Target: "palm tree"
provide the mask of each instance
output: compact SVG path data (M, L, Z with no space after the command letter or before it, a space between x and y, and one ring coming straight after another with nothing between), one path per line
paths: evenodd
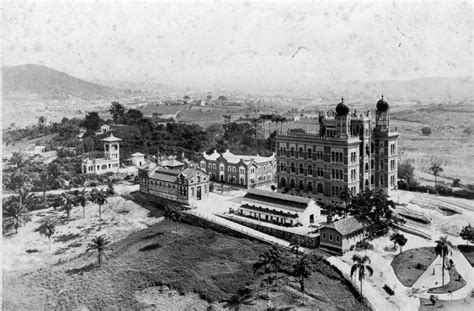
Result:
M264 274L267 274L267 280L266 278L267 288L267 298L269 295L269 291L270 275L270 271L269 267L271 263L271 257L270 252L267 251L259 255L259 257L258 261L254 263L253 267L254 275L258 272L258 271L263 269Z
M68 217L70 216L70 212L74 203L74 198L71 194L67 192L63 192L61 195L61 204L62 208L66 211Z
M88 199L89 201L89 196L85 189L85 187L82 191L77 194L76 193L76 198L75 198L77 203L78 203L82 206L83 210L83 215L85 219L85 207L87 203Z
M280 267L282 260L281 252L277 244L273 244L271 250L270 248L271 264L273 265L275 274L275 280L279 279L278 278L278 271Z
M439 163L433 163L431 167L429 169L433 174L435 178L435 193L436 191L437 181L437 177L439 174L443 172L443 168L441 167Z
M171 234L171 222L173 221L174 213L174 209L175 209L173 205L166 205L164 209L164 219L168 221L170 223L169 230Z
M102 260L102 255L103 255L107 258L106 252L104 251L108 249L108 244L109 246L110 242L107 237L103 236L98 236L94 238L93 238L91 242L88 245L88 249L87 247L86 252L91 252L89 255L96 251L97 251L98 257L98 264L100 268Z
M13 152L9 162L14 165L18 168L22 168L28 164L29 162L29 161L23 153L18 151L19 152Z
M94 188L91 193L91 201L99 206L99 220L102 220L101 215L101 206L107 203L107 194L102 188L99 192L97 189L98 188Z
M351 278L352 278L355 273L358 272L358 278L360 282L360 285L361 301L363 297L363 280L365 277L367 272L369 273L369 277L373 275L373 270L371 266L369 266L370 262L370 258L367 256L361 256L357 254L355 254L352 258L352 259L354 263L351 269L351 274L350 272Z
M301 245L300 240L298 238L294 238L290 243L289 248L290 246L290 251L296 255L297 260L299 256L299 249Z
M300 281L300 288L304 299L305 286L304 285L304 279L309 276L310 272L308 260L307 261L306 255L304 255L294 264L293 269L293 273L295 276L300 278L299 283Z
M3 210L2 208L3 219L10 219L12 225L15 230L15 234L17 234L17 231L23 222L26 222L28 219L28 210L25 205L21 203L17 196L10 196L3 204Z
M51 237L55 232L55 224L49 220L48 220L39 227L39 231L40 235L46 235L44 236L48 237L48 241L49 251L50 249L50 241Z
M177 236L178 230L178 222L180 222L181 221L183 216L181 211L177 208L176 208L172 210L171 221L175 223L176 229L175 235L176 234Z
M442 236L438 239L440 240L435 241L436 245L435 250L436 254L442 257L442 286L444 286L444 278L445 260L446 256L453 246L451 242L449 241L447 236Z

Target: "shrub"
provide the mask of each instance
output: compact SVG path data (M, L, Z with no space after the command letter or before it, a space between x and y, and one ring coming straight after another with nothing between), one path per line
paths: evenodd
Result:
M423 127L421 130L422 134L425 135L430 135L432 133L431 128L427 127Z
M415 266L415 268L421 270L425 270L427 269L426 265L421 263L417 263Z
M356 243L355 248L358 249L373 250L374 248L374 246L372 244L365 240L364 240Z
M452 183L452 187L460 187L461 185L461 181L458 177L457 179L454 179Z

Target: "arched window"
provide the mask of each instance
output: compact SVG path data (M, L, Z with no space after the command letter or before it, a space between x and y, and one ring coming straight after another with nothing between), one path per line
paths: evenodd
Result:
M368 163L365 163L365 172L368 172L369 171L369 167Z
M371 163L371 169L374 169L375 168L374 161L372 158Z
M105 164L103 164L101 168L102 169L107 169L107 165Z
M374 175L372 175L371 178L371 185L374 185L374 181L375 181Z
M337 176L335 176L335 171L336 170L332 169L332 177L333 179Z
M318 193L322 193L323 191L323 184L321 183L320 182L317 186L317 191Z
M312 166L310 165L308 165L307 170L308 175L312 175Z
M369 188L369 182L367 178L365 181L365 188Z
M304 190L304 184L303 180L300 180L299 183L299 190Z
M299 173L302 174L304 173L304 169L303 164L300 164L299 167Z
M291 172L294 173L295 171L295 164L293 163L291 163Z
M285 178L281 178L280 183L280 187L286 187L286 179Z
M307 153L308 158L311 158L312 156L312 151L313 150L309 149L308 148Z
M373 154L375 151L375 147L374 143L371 143L371 153Z
M310 192L313 190L312 186L312 182L308 182L307 185L307 191Z
M291 179L290 184L290 188L293 189L295 188L295 183L294 179Z
M293 158L294 154L294 147L291 147L290 152L290 156L292 156Z

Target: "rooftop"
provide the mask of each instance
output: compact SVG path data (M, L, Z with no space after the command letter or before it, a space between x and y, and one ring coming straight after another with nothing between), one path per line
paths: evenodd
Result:
M102 141L109 142L117 142L123 140L114 136L112 135L114 134L110 134L110 136L103 139L102 140Z
M256 189L249 189L242 199L246 201L257 204L262 204L283 209L295 211L304 211L312 200L313 199L296 196L284 194L268 191Z
M266 157L258 155L254 156L248 155L236 155L231 152L227 149L225 153L220 153L216 151L215 149L213 153L209 155L204 152L203 155L205 159L214 161L221 156L225 159L227 160L227 162L236 164L240 162L241 160L245 163L247 164L253 161L256 163L261 163L271 161L275 158L274 154L268 157Z
M368 225L363 222L352 216L345 218L329 224L322 227L325 228L332 228L336 230L343 235L346 235L362 229L368 226Z

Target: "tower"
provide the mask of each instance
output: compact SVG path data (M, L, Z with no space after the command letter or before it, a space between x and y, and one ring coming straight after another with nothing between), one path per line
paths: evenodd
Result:
M336 122L336 132L338 137L341 138L346 138L350 137L350 132L351 118L349 114L349 108L348 106L344 104L344 100L345 99L341 98L341 102L336 106L336 114L335 118Z
M397 183L398 155L398 133L390 128L390 109L389 105L382 95L381 99L376 103L376 125L373 133L374 139L375 174L375 185L376 189L381 189L390 195L396 188Z
M110 136L101 140L104 142L104 155L105 159L110 160L116 160L118 163L120 156L120 147L119 143L122 139L113 136L113 134L110 134Z

